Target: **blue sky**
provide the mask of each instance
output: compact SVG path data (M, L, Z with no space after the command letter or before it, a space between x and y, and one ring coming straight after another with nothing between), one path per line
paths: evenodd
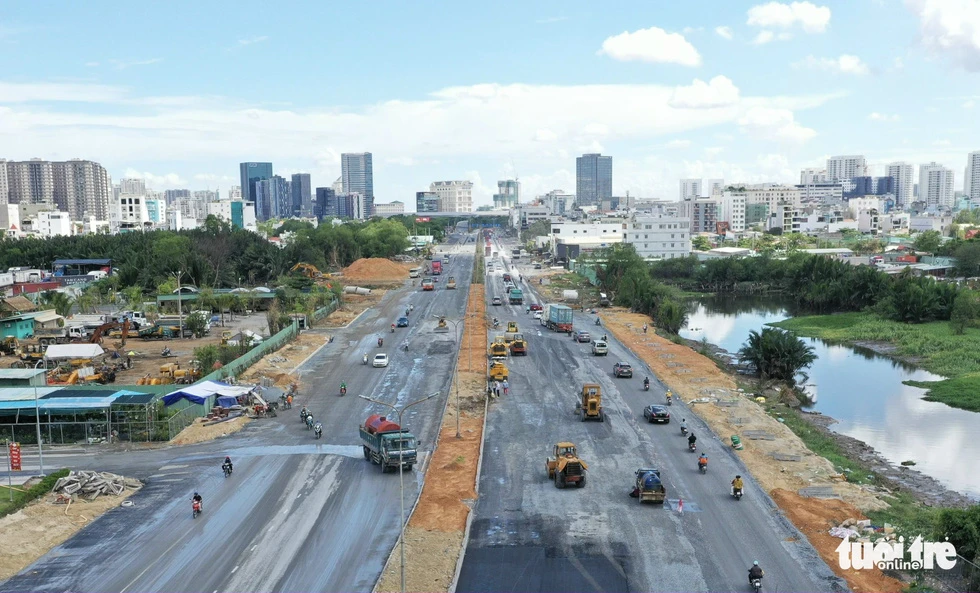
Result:
M498 179L519 176L525 198L558 188L574 192L575 155L597 151L614 156L614 193L675 200L680 177L704 177L746 182L795 181L801 167L818 166L831 154L865 154L871 163L937 161L954 169L959 190L968 151L980 150L974 115L980 108L980 4L975 0L850 0L843 2L644 1L588 2L193 2L144 3L90 2L9 3L0 17L0 43L8 57L0 84L0 158L85 158L104 163L114 178L144 176L152 188L226 189L236 183L239 161L272 161L277 173L311 172L314 185L329 185L339 174L341 152L372 151L377 201L402 200L414 208L414 194L436 179L471 179L478 203L487 203Z

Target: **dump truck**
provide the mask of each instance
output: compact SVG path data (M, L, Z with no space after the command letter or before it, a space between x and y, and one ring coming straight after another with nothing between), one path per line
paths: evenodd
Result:
M509 303L518 305L523 304L523 294L521 290L516 288L512 288L509 292Z
M442 271L442 260L438 259L432 260L431 270L433 275L441 275Z
M565 305L547 304L544 307L541 323L551 330L562 332L572 332L573 312L571 308Z
M428 278L423 280L421 285L423 291L434 291L434 281Z
M553 455L547 459L546 466L548 478L554 482L556 488L564 488L568 485L573 484L580 489L586 485L586 472L588 468L587 464L577 456L577 451L575 445L569 442L559 442L554 446Z
M490 381L501 381L509 379L509 374L507 366L503 362L497 361L493 361L489 367L489 377Z
M365 459L376 465L380 465L382 473L397 470L401 467L406 471L411 471L413 466L417 461L417 447L415 437L408 431L402 428L395 422L389 420L384 416L375 414L368 417L364 424L358 428L363 445L363 452Z
M513 356L527 356L527 343L522 334L513 334L513 340L510 345L510 351Z
M666 499L666 490L663 484L660 471L654 468L642 468L635 471L635 488L631 496L635 496L640 503L649 502L659 503L663 504Z
M584 384L581 393L581 400L576 405L575 413L580 415L583 422L587 420L596 420L602 422L606 419L602 403L601 385L595 384Z
M35 337L40 345L45 346L52 344L65 344L77 341L87 341L88 333L86 329L80 325L73 325L64 327L36 330Z
M455 290L456 288L456 282L454 277L450 276L447 281L447 285L446 288Z
M508 354L508 346L502 338L498 338L493 341L489 348L489 355L493 358L506 358Z
M599 303L600 307L610 307L611 303L606 293L599 293Z

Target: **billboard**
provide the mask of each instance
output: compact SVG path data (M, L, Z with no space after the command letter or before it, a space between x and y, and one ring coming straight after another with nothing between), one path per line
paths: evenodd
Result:
M430 222L430 217L417 217L415 221L418 223Z

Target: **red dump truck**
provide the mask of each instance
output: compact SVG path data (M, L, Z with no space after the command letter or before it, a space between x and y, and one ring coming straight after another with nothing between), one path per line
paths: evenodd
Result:
M400 463L406 471L410 471L417 460L417 447L415 437L408 431L402 428L395 422L388 420L385 416L377 415L371 415L359 429L365 458L375 464L381 466L382 473L398 469Z

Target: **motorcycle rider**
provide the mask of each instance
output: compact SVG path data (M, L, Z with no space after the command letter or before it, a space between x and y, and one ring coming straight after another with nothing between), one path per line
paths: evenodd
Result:
M391 330L390 328L391 333L394 333L395 329L395 325L393 322L391 325Z
M701 452L698 461L698 466L700 470L703 467L707 468L706 467L708 463L708 459L705 453Z
M200 508L203 512L203 499L199 493L198 492L194 492L194 494L192 498L192 502L197 502L200 506Z
M648 390L649 388L650 382L648 377L645 377L643 383L644 390Z
M301 410L301 418L305 419L310 413L306 407L305 404Z
M600 318L597 317L595 321L595 325L597 326L600 326L601 324Z
M320 422L316 422L314 426L314 431L318 438L322 431L322 425Z
M347 388L347 385L345 381L342 381L340 388L341 392L346 392Z
M367 364L368 360L368 355L365 353L363 356L363 364Z
M732 494L736 495L742 492L743 486L743 481L740 475L736 475L735 479L733 479L731 483L732 487Z
M764 572L759 565L759 561L754 561L752 567L748 570L749 576L749 583L751 584L753 580L760 580L764 577Z
M688 438L689 446L694 447L696 443L697 438L693 432L692 431L690 435Z
M378 342L378 347L382 347L383 345L383 338L379 336L378 339L377 344Z
M233 465L230 456L226 456L222 466L223 470L226 466L228 470L230 473L233 469Z
M681 429L682 434L686 434L688 429L686 423L686 419L682 419L680 426L680 431Z
M671 390L667 390L666 395L666 400L668 404L670 404L672 400L672 392Z

